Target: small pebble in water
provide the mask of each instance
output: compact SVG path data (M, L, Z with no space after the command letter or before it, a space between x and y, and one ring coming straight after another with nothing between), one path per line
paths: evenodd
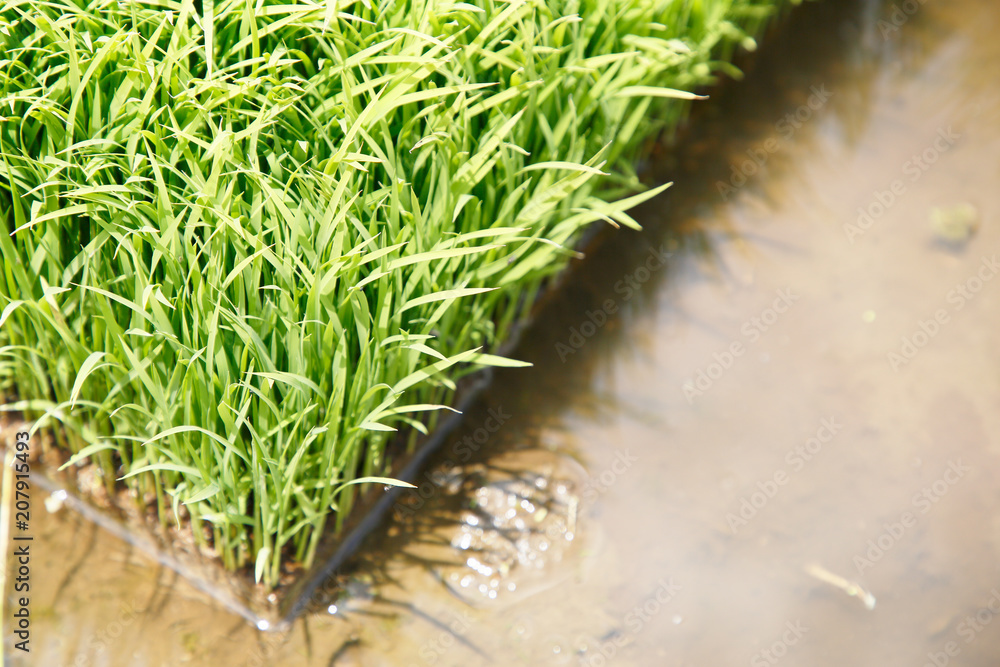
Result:
M979 216L977 208L967 202L950 207L936 207L931 209L930 218L932 229L938 241L955 246L964 245L979 229Z
M54 492L44 500L44 504L48 513L54 513L60 510L64 502L68 497L67 491L61 489Z

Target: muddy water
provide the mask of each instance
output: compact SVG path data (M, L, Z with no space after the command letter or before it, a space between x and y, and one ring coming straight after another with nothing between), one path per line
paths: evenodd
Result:
M185 583L71 514L36 515L32 665L479 665L997 665L1000 655L1000 571L1000 352L994 342L1000 322L1000 209L995 187L1000 170L999 8L992 0L890 4L831 2L803 9L744 81L705 106L681 151L649 168L653 178L678 184L641 212L645 233L618 232L575 267L567 288L546 309L519 354L537 366L504 376L441 455L423 494L397 506L394 521L372 540L353 570L341 573L348 596L327 600L285 636L263 634L212 606Z

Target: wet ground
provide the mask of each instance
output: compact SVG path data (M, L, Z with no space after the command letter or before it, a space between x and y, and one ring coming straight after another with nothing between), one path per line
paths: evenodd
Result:
M370 541L354 570L342 572L349 597L325 600L287 635L265 634L208 603L182 580L70 513L34 514L31 665L748 665L997 665L1000 659L1000 516L1000 347L1000 224L1000 86L1000 6L991 0L892 3L832 2L806 7L753 64L747 80L706 103L681 151L649 168L653 178L677 184L640 213L644 233L617 232L576 265L563 293L547 306L518 354L536 367L505 374L442 452L423 489L395 507L395 519Z

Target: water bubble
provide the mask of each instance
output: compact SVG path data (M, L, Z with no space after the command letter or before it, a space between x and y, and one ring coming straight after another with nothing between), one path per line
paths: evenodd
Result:
M461 535L461 536L454 545L458 548L465 550L471 546L472 539L472 535L467 532Z
M484 576L489 576L493 574L493 568L490 567L482 563L474 557L470 557L467 561L467 565L472 569Z
M54 513L60 510L64 502L68 497L67 490L59 489L46 498L45 497L44 504L48 513Z

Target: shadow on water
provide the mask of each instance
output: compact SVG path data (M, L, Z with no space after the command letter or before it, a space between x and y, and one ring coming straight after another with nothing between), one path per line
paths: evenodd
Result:
M675 182L663 195L632 212L644 227L641 232L623 229L600 234L586 251L584 259L574 261L560 287L540 304L536 318L511 356L534 364L532 369L498 370L496 381L478 406L469 412L462 429L435 459L427 476L437 483L457 462L469 467L465 484L430 501L439 513L422 514L410 530L395 524L372 539L368 547L391 554L433 532L428 525L453 524L470 489L480 488L484 466L514 450L546 448L537 438L537 427L571 409L593 417L637 410L595 390L596 377L636 351L624 342L635 338L653 315L681 317L708 335L722 335L694 312L663 312L677 307L663 296L693 281L713 281L731 271L717 254L705 224L732 194L744 188L760 198L755 181L787 178L791 166L781 147L793 138L801 150L808 150L814 136L795 137L797 130L822 111L830 132L842 136L844 145L855 150L869 123L873 86L892 50L890 43L874 39L877 2L807 4L768 43L762 54L744 62L745 81L725 83L709 103L697 108L680 144L665 158L648 165L643 174L647 183ZM458 444L488 420L491 405L517 415L516 434L490 438L488 446ZM793 254L799 249L780 238L759 236L750 230L725 229L726 235ZM763 146L772 139L780 148L770 151ZM831 99L824 91L837 91Z

